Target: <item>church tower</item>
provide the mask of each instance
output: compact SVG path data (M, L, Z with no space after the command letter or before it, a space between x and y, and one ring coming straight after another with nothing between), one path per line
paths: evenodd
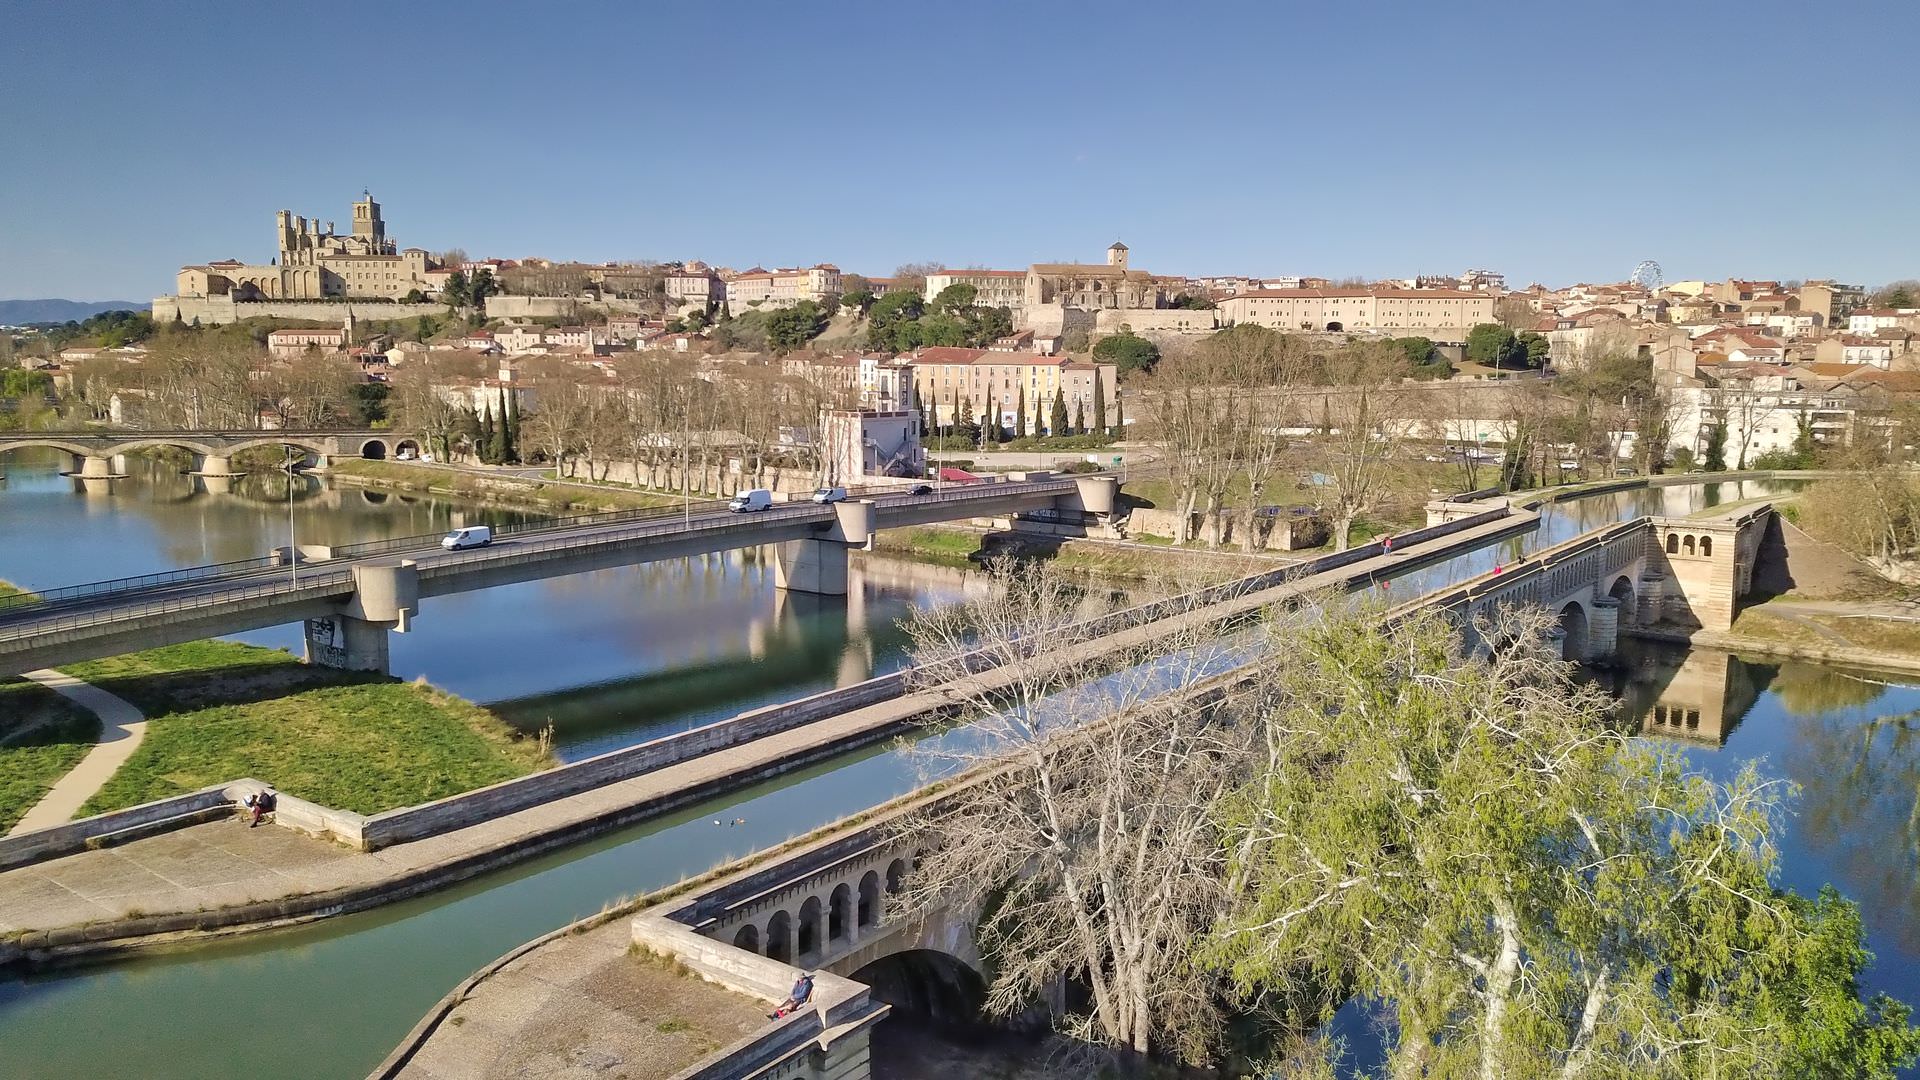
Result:
M386 238L379 204L372 199L369 192L363 190L363 198L352 205L352 236L366 245L369 253L381 253L385 250Z
M1117 241L1107 249L1107 262L1109 266L1122 271L1127 270L1128 258L1128 248L1124 243Z

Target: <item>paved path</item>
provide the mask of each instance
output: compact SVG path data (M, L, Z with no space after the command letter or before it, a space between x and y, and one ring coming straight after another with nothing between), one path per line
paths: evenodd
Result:
M199 927L343 913L398 898L394 890L434 888L525 858L598 830L645 819L683 802L709 798L769 775L769 770L794 766L870 744L952 703L945 688L934 687L823 719L644 774L452 831L371 852L360 852L276 826L249 830L236 817L0 872L0 939L19 932L27 949L41 948L49 931L61 936L89 924L102 924L82 934L91 940L146 932L118 920L272 903L277 910L232 914ZM1235 612L1252 612L1307 591L1346 586L1379 570L1402 567L1426 554L1480 545L1530 519L1516 516L1351 564L1078 645L1092 657L1115 648L1140 647L1190 621L1208 625ZM993 668L975 678L990 685L1011 675Z
M99 790L129 758L143 741L147 725L144 715L130 703L98 687L51 669L23 672L23 676L97 715L103 727L98 744L50 789L44 797L20 819L9 835L55 826L73 819L83 804Z

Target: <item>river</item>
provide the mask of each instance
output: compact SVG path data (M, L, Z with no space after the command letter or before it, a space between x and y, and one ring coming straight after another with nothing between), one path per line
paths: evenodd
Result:
M0 982L0 1074L27 1077L84 1075L362 1077L449 987L508 948L626 896L668 884L912 789L920 778L901 747L871 748L413 901L305 927L132 960ZM468 594L479 606L457 614L445 597L424 604L415 634L395 639L395 673L418 673L532 723L550 721L575 753L632 738L636 732L829 685L863 668L899 662L889 613L959 595L965 584L914 564L875 564L859 600L778 607L752 555L613 571ZM1819 668L1784 671L1731 659L1686 667L1695 654L1665 655L1636 691L1647 708L1725 672L1723 704L1684 731L1702 768L1727 771L1757 757L1805 787L1782 841L1786 881L1808 892L1827 880L1861 901L1876 953L1868 987L1920 998L1920 895L1910 818L1920 758L1890 719L1920 708L1920 687L1869 681ZM200 506L221 497L145 498L133 483L107 499L74 495L69 481L15 462L0 498L0 576L32 587L201 562L213 541L190 539L193 530L255 530L211 558L239 558L271 545L285 524L285 505ZM1594 497L1549 507L1539 531L1404 577L1389 588L1408 597L1598 526L1645 513L1680 514L1777 490L1749 483L1667 488ZM487 510L430 500L407 500L403 517L370 516L352 540L431 531ZM322 488L303 501L319 530L328 497L377 509L361 492ZM708 606L745 615L745 627L702 613ZM83 542L93 574L71 571ZM81 538L98 522L118 541ZM527 642L529 624L560 637ZM792 671L757 685L751 671ZM512 629L514 648L499 650L498 635ZM45 551L48 536L60 536L62 552Z

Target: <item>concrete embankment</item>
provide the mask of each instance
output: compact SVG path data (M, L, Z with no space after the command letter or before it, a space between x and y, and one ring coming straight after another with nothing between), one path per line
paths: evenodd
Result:
M234 820L208 822L110 847L38 860L0 873L0 959L43 963L345 914L420 894L759 780L848 752L945 715L953 697L936 687L850 708L580 791L565 767L416 809L432 827L378 850L358 850L284 829L251 830ZM1441 559L1535 524L1533 515L1500 510L1400 537L1390 558L1367 546L1222 588L1201 611L1176 603L1151 622L1124 624L1073 647L1093 671L1103 656L1146 645L1191 623L1214 625L1314 591L1362 586L1378 571L1399 574L1422 562ZM289 822L339 836L328 811L289 797L281 804ZM990 669L970 677L991 690L1002 675ZM63 828L86 831L84 821Z

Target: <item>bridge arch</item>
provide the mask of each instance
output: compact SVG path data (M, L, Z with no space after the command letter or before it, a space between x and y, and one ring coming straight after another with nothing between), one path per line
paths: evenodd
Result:
M98 448L56 438L44 438L26 436L18 438L8 437L0 445L0 453L18 449L43 448L53 448L80 456L106 456Z
M792 917L784 910L778 910L770 917L767 924L765 954L768 958L784 963L793 962L792 937Z
M983 977L969 964L941 950L919 948L900 951L876 959L850 975L853 980L870 986L874 997L895 1007L943 1023L963 1025L979 1022L986 999L987 986Z
M369 460L383 460L389 455L389 447L385 441L376 438L365 440L360 447L359 456Z
M1626 575L1622 574L1615 578L1608 589L1607 596L1619 602L1620 617L1623 624L1637 622L1636 596L1632 580Z
M823 950L824 943L822 935L822 905L818 896L808 896L801 906L796 924L797 930L795 948L796 957L804 958L820 954Z
M758 953L760 946L760 936L758 926L752 923L747 923L740 928L733 940L733 946L749 952Z
M1568 661L1579 662L1587 658L1589 651L1589 615L1584 605L1578 600L1571 600L1564 605L1558 614L1557 623L1564 636L1562 642L1562 658Z
M235 441L227 446L221 453L228 456L245 450L263 447L290 446L316 456L328 455L331 451L314 440L297 437L273 437L269 435L258 438Z

